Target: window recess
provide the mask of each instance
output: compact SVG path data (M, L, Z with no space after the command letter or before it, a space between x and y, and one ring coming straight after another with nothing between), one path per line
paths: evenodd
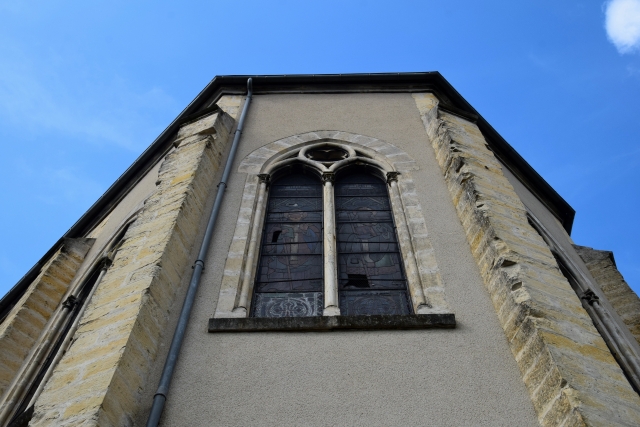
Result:
M245 205L240 211L251 212L250 227L246 229L247 218L239 218L234 241L246 241L241 270L225 269L218 306L209 326L210 332L280 330L387 329L406 329L455 326L455 318L444 301L439 273L432 268L420 272L414 245L421 249L426 263L436 265L423 225L414 221L409 226L398 180L406 179L403 185L413 185L409 177L401 177L400 173L365 149L337 142L318 142L275 155L256 175L248 176L243 200L253 201L253 206ZM235 251L228 259L227 266L237 266ZM412 212L421 212L415 201L411 200ZM234 280L232 274L237 275L238 290L230 287ZM232 310L229 296L236 294ZM436 306L426 295L433 295Z
M256 317L302 317L323 315L323 267L322 234L322 187L319 179L302 173L293 173L277 181L271 186L263 232L263 238L258 270L255 278L252 315Z

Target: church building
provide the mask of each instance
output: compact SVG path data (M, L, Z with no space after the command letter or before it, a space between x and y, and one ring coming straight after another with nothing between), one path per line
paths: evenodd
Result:
M623 279L611 252L575 245L570 236L575 211L438 72L377 74L217 76L23 278L0 301L0 426L176 426L484 426L605 427L640 426L640 300Z

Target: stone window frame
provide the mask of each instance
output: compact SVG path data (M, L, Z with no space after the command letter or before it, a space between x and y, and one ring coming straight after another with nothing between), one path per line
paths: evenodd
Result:
M126 230L138 217L141 207L136 206L128 216L120 222L115 230L91 258L85 258L73 277L67 289L32 349L9 388L0 398L0 420L9 421L10 425L22 425L32 419L36 402L61 359L68 349L55 348L57 343L67 341L71 344L75 339L76 330L73 326L79 324L86 309L91 302L93 292L98 288L101 279L108 269L115 254L124 240ZM93 288L78 307L79 302L76 298L93 277L96 277ZM53 317L65 317L58 329L52 329ZM49 365L46 370L42 371L45 361L50 358ZM90 233L88 239L95 243L95 233ZM26 396L33 386L37 386L32 396ZM44 377L38 377L41 372ZM65 330L66 325L71 329ZM26 404L24 408L20 407Z
M414 311L417 315L430 314L454 315L445 299L444 288L417 195L411 172L418 169L416 162L404 152L393 145L375 138L339 131L317 131L288 137L268 144L254 151L243 159L237 171L247 173L240 211L229 253L225 265L217 306L212 320L228 318L248 318L251 311L251 301L268 195L268 186L272 175L282 169L297 163L311 168L323 178L325 280L323 317L339 316L335 238L335 213L333 203L333 177L336 172L355 164L366 165L374 169L378 176L384 177L389 186L389 194L402 257L407 277L408 289ZM340 148L348 153L347 158L328 165L309 159L305 154L310 150L324 147Z
M529 224L542 238L548 246L558 265L560 272L567 280L580 300L583 307L591 319L596 329L600 334L636 392L640 391L640 346L610 303L597 282L584 272L582 268L573 261L571 257L553 234L528 207L526 213Z

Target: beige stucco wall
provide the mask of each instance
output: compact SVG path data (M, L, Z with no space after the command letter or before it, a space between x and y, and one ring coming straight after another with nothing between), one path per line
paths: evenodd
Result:
M332 425L529 426L539 425L532 404L473 257L415 103L410 94L336 94L332 95L260 95L254 97L205 269L203 278L163 417L163 426ZM454 330L223 334L207 334L207 322L215 310L224 265L235 227L246 175L236 172L238 164L253 150L281 138L315 130L339 130L379 138L403 150L417 161L420 169L411 173L420 192L419 198L450 306L456 315L458 326ZM181 300L179 295L152 377L146 389L142 411L135 416L139 425L144 423L175 323ZM183 282L189 280L191 269L183 273Z

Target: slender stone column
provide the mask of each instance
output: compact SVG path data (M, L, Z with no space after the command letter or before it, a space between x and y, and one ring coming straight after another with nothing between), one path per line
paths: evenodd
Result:
M256 255L261 234L262 226L264 222L264 215L267 196L267 190L270 179L270 174L259 174L258 177L260 181L255 209L251 231L251 235L247 252L241 288L237 305L233 312L243 312L247 317L249 305L249 298L253 288L252 284L254 280L257 261Z
M397 181L399 172L387 172L387 182L390 188L390 198L396 226L400 248L404 263L410 292L415 313L428 312L430 306L425 297L414 253L407 222L404 214L399 190Z
M323 184L323 216L324 280L324 310L323 315L328 316L333 316L340 315L340 311L338 303L337 259L336 242L336 231L334 193L334 188L333 184L334 176L333 172L326 172L322 174Z

